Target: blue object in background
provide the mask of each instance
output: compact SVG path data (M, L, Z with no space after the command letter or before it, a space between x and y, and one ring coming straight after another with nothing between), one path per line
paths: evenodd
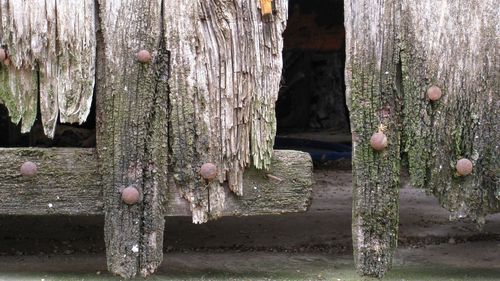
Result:
M343 143L333 143L321 141L304 139L284 137L277 136L275 140L275 149L290 149L302 151L306 152L310 154L313 160L322 160L320 161L330 160L351 159L352 149L351 144Z

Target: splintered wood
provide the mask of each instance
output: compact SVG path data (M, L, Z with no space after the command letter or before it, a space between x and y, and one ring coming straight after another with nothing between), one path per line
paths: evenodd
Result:
M79 1L61 0L36 1L10 1L4 0L0 2L1 22L0 34L2 47L6 49L11 63L0 68L0 102L5 104L9 112L12 122L19 123L22 119L22 132L28 132L33 124L37 115L38 90L40 95L40 109L45 134L51 138L54 134L55 126L59 116L60 122L83 123L90 111L94 84L96 43L95 36L94 0ZM40 88L36 85L39 79Z
M257 1L202 1L182 0L165 2L165 16L167 47L171 52L170 103L172 107L170 140L172 151L174 178L184 197L190 201L195 223L202 223L213 217L218 217L224 209L224 183L238 195L242 195L242 179L244 168L252 163L256 168L269 168L274 140L276 123L274 110L281 78L283 37L287 16L287 1L281 0L275 1L276 11L266 22L262 22ZM214 163L218 168L218 179L208 183L199 176L199 168L206 162Z

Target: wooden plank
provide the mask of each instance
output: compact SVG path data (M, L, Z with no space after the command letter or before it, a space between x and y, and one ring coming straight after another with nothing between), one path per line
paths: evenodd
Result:
M271 165L268 171L249 168L243 173L243 196L237 196L231 191L227 185L224 188L225 203L224 208L221 212L221 216L240 216L263 215L289 213L306 211L310 203L312 196L313 173L312 168L312 161L309 154L303 152L288 150L275 150L271 161ZM191 212L186 200L181 198L180 193L176 192L171 192L167 206L167 214L171 216L190 216Z
M0 148L0 215L100 215L104 213L103 207L102 186L97 166L95 149L60 148L56 149L28 148ZM240 197L235 195L226 187L224 192L227 196L225 208L222 213L223 216L242 216L276 214L306 211L311 199L313 179L311 158L306 152L277 150L274 154L269 172L250 168L244 174L244 195ZM180 193L173 188L168 200L165 204L166 216L192 216L188 201L180 197ZM38 171L35 177L29 178L22 177L18 168L26 161L30 161L38 164Z
M95 149L79 149L63 148L53 149L31 148L0 148L0 214L5 215L91 215L102 214L103 207L101 182L97 172L97 161ZM37 173L34 177L23 177L20 173L20 166L27 161L33 162L38 166Z
M275 107L281 81L282 63L283 32L285 28L288 11L288 1L274 0L276 12L263 17L261 13L260 1L208 1L182 0L177 1L165 1L165 32L167 48L171 53L170 103L171 107L169 141L171 149L173 178L182 189L183 196L191 202L194 223L203 223L222 214L226 198L223 184L227 182L231 190L240 196L243 192L243 170L250 165L260 168L267 168L270 164L276 128ZM218 169L218 179L208 183L197 174L200 166L208 162L215 164Z
M400 130L401 94L398 83L398 74L399 51L397 41L399 10L399 1L391 0L378 1L362 0L345 1L346 53L346 98L350 112L350 118L353 141L353 236L355 264L359 273L366 276L382 277L391 265L393 254L397 244L398 223L400 159ZM369 145L372 135L382 129L388 140L388 147L382 151L376 151Z
M97 146L100 172L102 176L105 218L105 236L108 270L113 273L129 279L137 275L148 276L154 272L163 259L164 207L167 190L166 182L167 167L166 163L168 150L167 133L168 88L167 84L169 61L168 53L164 46L162 8L163 1L107 0L100 0L98 9L100 31L98 39L98 60L102 66L97 72ZM132 186L139 194L139 201L131 205L126 204L121 198L121 190Z

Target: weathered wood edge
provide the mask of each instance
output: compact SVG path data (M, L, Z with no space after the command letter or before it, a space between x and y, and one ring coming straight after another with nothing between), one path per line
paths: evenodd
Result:
M401 107L400 72L398 36L399 32L399 5L397 1L379 1L353 0L345 2L346 56L345 80L346 84L346 98L350 114L353 144L353 206L352 227L354 258L356 269L360 275L382 278L391 265L398 238L400 163ZM383 131L388 141L388 147L382 151L375 151L370 144L370 138L376 131Z
M42 148L0 148L0 215L103 215L103 204L101 180L98 172L95 149L69 148L46 149ZM312 160L307 153L296 151L276 150L272 159L270 171L257 170L253 168L248 169L244 175L244 195L239 197L230 192L226 186L226 207L223 212L222 216L243 216L288 213L306 211L310 203L313 183ZM191 216L188 202L179 195L176 188L172 188L166 207L166 216ZM32 178L25 178L20 175L19 169L21 164L26 161L35 162L38 166L38 174Z

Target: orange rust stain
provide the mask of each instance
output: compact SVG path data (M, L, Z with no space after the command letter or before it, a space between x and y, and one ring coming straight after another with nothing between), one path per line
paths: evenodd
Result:
M262 16L264 16L272 13L272 0L261 0L261 10Z

